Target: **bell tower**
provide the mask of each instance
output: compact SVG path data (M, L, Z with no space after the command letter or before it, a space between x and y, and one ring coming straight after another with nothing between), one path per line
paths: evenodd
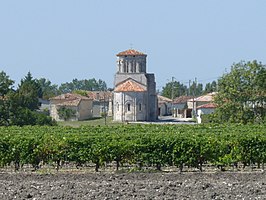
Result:
M147 55L141 52L131 49L124 51L117 54L117 73L146 73L146 59Z

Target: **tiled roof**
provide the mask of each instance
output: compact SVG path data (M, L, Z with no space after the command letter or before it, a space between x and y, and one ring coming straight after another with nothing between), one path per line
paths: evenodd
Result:
M82 99L76 99L75 100L71 100L65 101L57 104L55 105L62 106L78 106L81 100Z
M191 96L182 96L178 97L173 100L173 104L185 103L190 99L194 97Z
M197 97L198 98L194 98L194 101L201 102L210 102L214 100L213 98L216 93L217 92L211 92L213 93L209 93L205 95ZM193 99L188 100L191 101L193 101Z
M108 91L87 91L87 97L91 98L89 99L97 100L102 101L100 100L105 100L112 99L112 92Z
M215 108L218 106L214 103L207 103L209 104L205 104L197 107L197 109L204 108Z
M133 49L128 49L128 50L118 53L117 56L137 56L141 55L145 56L146 54L143 53L135 50Z
M50 98L52 99L50 100L68 100L83 99L89 99L88 97L77 94L67 93L66 94L62 94L58 96Z
M135 82L131 80L127 80L127 81L120 84L116 87L114 91L117 92L143 92L147 90L142 85Z
M166 97L160 95L156 95L158 96L158 103L163 103L168 102L166 103L171 102L172 102L172 100Z
M58 96L52 98L49 100L59 100L59 102L57 101L59 103L55 103L56 105L63 106L78 106L78 104L79 104L81 100L90 100L89 98L78 94L66 93L67 94L62 94Z

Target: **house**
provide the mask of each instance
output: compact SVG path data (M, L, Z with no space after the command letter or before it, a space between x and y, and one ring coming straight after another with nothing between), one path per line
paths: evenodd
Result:
M87 97L93 100L92 110L93 116L94 117L102 117L106 112L107 116L112 116L113 112L113 104L112 106L113 93L110 91L87 91Z
M203 114L210 114L214 112L216 107L218 106L214 103L208 103L197 107L197 119L198 123L201 123L202 120L201 117Z
M179 118L191 118L192 116L192 109L189 109L187 105L188 100L192 99L194 97L190 96L181 96L176 98L175 98L172 103L173 109L173 116Z
M62 121L66 120L77 121L84 120L92 118L92 99L89 98L78 94L74 94L68 93L67 94L63 94L52 98L50 98L50 116L57 121ZM59 116L59 110L63 108L67 109L73 113L69 118L70 119L65 119Z
M199 106L211 103L214 101L214 97L216 93L217 92L211 92L213 93L209 93L205 95L204 95L194 98L192 98L187 101L187 105L188 109L192 109L192 116L194 111L194 114L198 113L197 112L197 107L199 107Z
M115 89L114 87L113 108L113 121L155 121L157 118L157 104L156 85L155 78L154 74L148 73L146 71L146 59L147 55L141 52L137 51L133 49L128 50L124 51L117 54L117 70L114 79Z
M159 95L157 95L158 101L158 115L160 116L164 116L171 115L172 113L172 100L166 97Z

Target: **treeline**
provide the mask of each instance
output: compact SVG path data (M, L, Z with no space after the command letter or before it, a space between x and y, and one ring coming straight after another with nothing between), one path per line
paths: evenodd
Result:
M176 167L181 171L186 167L197 168L202 172L206 166L218 167L222 170L250 166L264 169L264 165L266 161L266 125L245 125L230 124L225 125L197 125L193 126L183 125L132 125L113 127L103 126L73 128L56 126L58 127L37 126L33 128L28 126L20 127L0 127L0 164L2 167L11 166L18 170L25 165L31 165L33 169L38 169L44 165L54 165L56 169L60 169L66 163L80 167L94 164L96 172L109 163L115 163L117 171L124 165L141 169L145 167L152 167L160 171L164 167Z
M213 81L209 83L208 82L205 86L205 88L202 83L199 83L195 80L190 82L188 86L176 80L173 80L173 81L166 83L166 84L162 89L161 95L167 97L171 99L173 98L174 100L176 97L183 96L198 96L212 92L216 92L218 90L218 86L217 81Z
M107 86L105 82L99 79L98 81L95 79L89 79L79 80L75 79L71 82L62 83L59 87L48 80L44 78L37 79L33 78L30 72L23 78L15 89L14 82L3 70L0 74L0 126L5 126L16 125L20 126L27 125L55 125L56 123L44 112L40 112L39 109L40 106L39 99L49 99L49 98L63 93L72 92L76 90L106 90Z

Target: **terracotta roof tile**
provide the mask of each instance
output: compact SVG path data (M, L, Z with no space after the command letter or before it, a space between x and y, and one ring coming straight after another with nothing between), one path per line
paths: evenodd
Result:
M118 53L117 56L139 56L140 55L144 56L147 55L143 53L135 50L133 49L128 49L128 50Z
M58 96L50 98L50 100L68 100L83 99L89 99L88 97L77 94L67 93L66 94L62 94Z
M218 106L214 103L207 103L209 104L205 104L197 107L197 109L202 108L215 108Z
M209 93L205 95L200 96L196 98L194 98L194 101L201 102L210 102L214 100L213 97L215 96L216 92L211 92L213 93ZM188 100L191 101L193 101L193 99Z
M116 87L114 91L117 92L143 92L147 90L142 85L130 80L128 80L125 82L120 84Z
M58 96L51 98L49 99L51 100L55 100L54 104L61 106L78 106L78 104L79 104L81 100L90 100L89 98L78 94L66 93L67 94L62 94Z
M194 97L191 96L182 96L175 98L173 101L174 104L185 103L190 99Z
M89 97L91 99L101 101L101 100L105 100L112 99L113 95L112 97L112 92L110 91L87 91L87 97Z
M68 100L57 104L55 105L62 106L78 106L81 100L82 99L77 99L73 100Z
M157 95L158 97L158 103L171 102L173 101L169 98L159 95Z

